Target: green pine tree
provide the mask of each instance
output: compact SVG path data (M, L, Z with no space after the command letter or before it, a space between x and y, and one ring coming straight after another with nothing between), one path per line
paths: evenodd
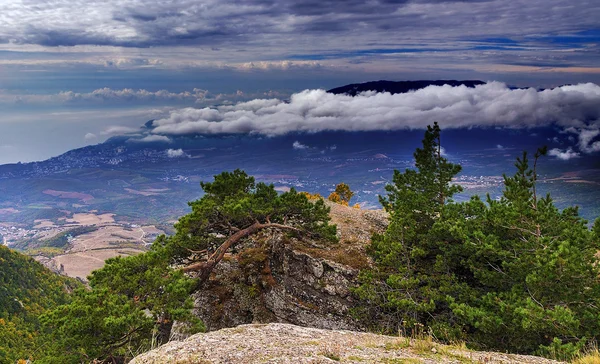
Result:
M600 310L597 305L600 300L599 269L597 253L600 249L600 242L578 214L577 208L557 209L549 195L539 199L535 191L537 161L546 151L541 148L535 155L534 168L530 168L526 153L516 163L517 172L511 177L505 176L505 188L502 198L497 201L488 197L486 205L474 199L466 205L476 207L480 212L471 218L469 225L459 223L463 250L462 261L475 278L469 283L474 292L469 300L456 300L452 307L453 311L465 325L472 341L482 347L524 353L538 353L567 360L600 333Z
M380 200L390 215L390 225L384 234L374 236L370 250L376 264L374 268L360 273L361 285L355 292L363 301L363 312L378 328L393 332L425 327L439 339L465 340L471 347L531 354L535 353L560 359L570 359L600 335L600 266L598 256L600 248L600 219L589 229L575 207L558 210L549 195L540 198L536 191L538 161L547 151L541 147L535 154L532 168L525 152L516 162L516 174L504 177L504 190L501 199L495 200L488 195L485 201L476 196L463 203L455 203L448 199L460 189L450 184L452 177L461 169L440 158L439 129L435 125L427 130L422 147L415 154L417 169L394 173L394 184L387 187L388 196Z
M439 125L436 123L427 129L421 146L414 154L416 169L408 169L403 172L394 170L393 184L386 186L387 196L379 199L390 216L390 223L384 235L374 235L369 250L376 263L376 269L361 272L362 285L355 291L367 304L367 315L389 332L397 332L401 324L411 330L417 325L436 326L435 322L445 322L443 307L439 306L443 299L439 286L450 285L454 282L452 275L446 273L438 242L430 239L430 231L436 221L440 220L444 212L444 207L454 194L461 191L461 187L451 183L453 177L460 172L461 167L448 161L442 154Z

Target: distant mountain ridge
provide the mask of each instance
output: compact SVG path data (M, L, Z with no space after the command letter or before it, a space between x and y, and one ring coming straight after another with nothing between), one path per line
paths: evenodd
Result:
M408 128L395 130L296 132L266 138L257 134L218 134L170 135L168 140L141 141L142 135L153 135L153 119L140 126L138 136L124 135L114 136L102 143L72 150L44 161L0 165L0 221L5 223L5 230L18 223L32 228L35 220L64 218L70 214L96 210L102 213L115 213L120 220L145 224L161 224L184 214L188 208L187 201L196 200L202 193L198 184L225 170L241 168L261 181L273 184L282 191L292 187L304 191L329 195L337 183L344 181L356 192L353 203L358 203L365 208L380 208L378 195L383 194L395 169L403 170L412 166L414 148L420 144L422 130ZM445 128L442 124L445 149L450 160L463 166L460 183L470 188L457 198L468 199L472 194L499 196L503 172L511 174L514 161L524 150L533 151L543 145L562 150L573 144L572 137L551 126L526 129L496 128ZM567 162L554 157L545 158L538 168L544 177L540 189L551 193L561 208L579 204L581 214L591 220L600 215L600 164L596 156L583 153ZM434 85L462 86L472 88L486 83L479 80L443 80L391 81L381 80L347 85L328 90L332 94L356 95L364 91L404 93ZM7 230L7 241L14 242L18 236ZM83 195L95 197L84 201L75 197ZM168 151L181 151L176 156ZM43 191L57 191L52 195Z
M387 92L393 94L406 93L415 90L421 89L430 86L438 86L449 85L454 87L463 85L472 88L478 85L482 85L487 83L479 80L465 80L461 81L455 80L428 80L406 81L394 81L381 80L362 83L351 84L331 89L326 92L337 94L346 94L352 96L356 96L356 95L366 91Z

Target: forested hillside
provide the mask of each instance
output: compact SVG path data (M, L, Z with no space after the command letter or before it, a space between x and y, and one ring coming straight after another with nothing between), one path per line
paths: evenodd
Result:
M13 363L19 359L33 358L43 348L44 344L40 337L40 330L39 315L49 308L68 302L69 297L68 293L78 284L74 281L57 275L30 258L0 245L0 363Z

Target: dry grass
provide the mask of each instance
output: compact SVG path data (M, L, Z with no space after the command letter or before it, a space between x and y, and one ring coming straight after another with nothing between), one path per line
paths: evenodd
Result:
M104 260L121 255L135 255L143 252L142 250L132 249L114 249L91 250L84 252L78 252L55 256L52 260L57 267L64 266L64 274L71 277L77 277L85 280L92 271L104 267Z
M321 258L335 262L358 270L370 267L370 262L365 252L353 247L349 248L346 248L341 244L334 247L321 248L317 248L306 245L295 246L296 250L307 254L315 258Z
M328 358L335 361L340 361L342 356L342 349L340 344L335 342L326 342L328 343L321 344L321 350L319 354Z
M55 225L51 220L45 219L36 219L35 221L34 219L34 224L33 228L36 229L50 228L55 227Z
M412 340L411 347L415 352L420 354L437 353L439 349L443 347L435 342L431 336L427 337L422 339L416 339Z
M406 337L400 337L396 340L385 343L385 349L388 350L398 350L407 348L411 346L411 339Z
M597 348L593 350L583 354L579 357L572 361L573 364L600 364L600 353Z
M392 359L384 358L382 362L382 363L387 364L419 364L423 363L423 360L416 358L396 358Z

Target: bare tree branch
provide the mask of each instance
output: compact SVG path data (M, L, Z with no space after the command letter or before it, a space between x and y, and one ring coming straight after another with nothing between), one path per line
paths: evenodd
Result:
M275 223L269 223L263 224L257 221L255 223L244 229L238 231L229 237L224 243L219 246L206 262L200 262L192 264L181 269L184 272L188 272L199 271L200 273L198 277L201 283L207 280L215 266L220 262L228 250L235 244L244 238L254 234L261 230L269 228L274 228L299 232L304 232L303 230L287 225Z

